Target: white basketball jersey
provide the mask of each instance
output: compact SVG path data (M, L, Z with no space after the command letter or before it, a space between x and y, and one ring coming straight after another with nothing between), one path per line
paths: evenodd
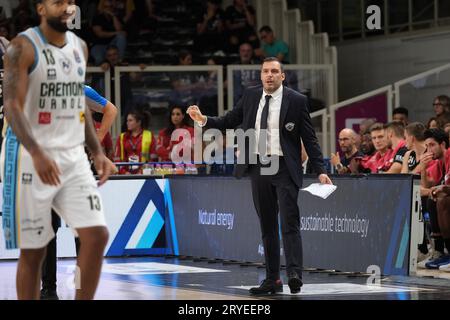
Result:
M84 88L86 65L83 48L80 39L70 31L66 32L66 43L64 47L60 48L48 43L38 27L26 29L21 35L28 39L33 44L35 51L35 62L29 72L28 89L24 109L24 113L31 126L33 135L39 145L48 149L61 148L71 148L84 143L85 139L85 99Z

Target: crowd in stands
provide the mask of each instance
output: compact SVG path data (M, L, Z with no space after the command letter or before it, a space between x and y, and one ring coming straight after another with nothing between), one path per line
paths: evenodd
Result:
M418 267L423 268L450 271L450 220L450 159L450 98L445 95L440 95L433 100L434 115L426 124L418 122L409 123L407 109L403 107L396 108L393 112L393 121L387 124L377 123L371 123L375 120L366 120L361 124L359 134L351 128L345 128L339 134L338 140L340 151L332 154L330 160L337 174L414 174L420 176L421 183L422 208L424 216L429 216L429 222L423 242L419 247L418 258Z

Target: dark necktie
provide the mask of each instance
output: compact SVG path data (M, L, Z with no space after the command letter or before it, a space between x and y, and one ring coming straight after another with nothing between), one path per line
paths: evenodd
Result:
M267 147L267 135L268 121L269 109L269 105L270 99L273 97L270 95L266 95L265 98L266 101L262 111L260 122L259 143L259 152L261 156L262 156L266 155Z

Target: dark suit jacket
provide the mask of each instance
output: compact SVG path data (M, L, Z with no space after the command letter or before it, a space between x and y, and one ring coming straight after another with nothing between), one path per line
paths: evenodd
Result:
M284 86L280 115L280 142L286 164L293 180L300 189L302 185L303 177L301 162L301 143L300 139L302 139L314 170L317 174L326 173L323 158L318 141L312 126L307 101L307 97L295 91ZM239 126L245 131L249 129L254 129L256 120L257 112L263 92L262 86L248 88L244 93L242 97L235 107L224 116L220 117L208 117L206 127L215 128L222 130L229 129L233 129ZM235 174L238 178L243 176L248 168L248 164L236 166ZM246 145L245 148L247 154L250 146ZM286 128L291 127L291 132Z

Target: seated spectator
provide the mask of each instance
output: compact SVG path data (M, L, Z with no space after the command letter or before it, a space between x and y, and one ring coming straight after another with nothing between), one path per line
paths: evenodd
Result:
M120 60L119 50L116 46L112 45L107 48L105 56L103 62L100 67L105 71L110 70L111 76L111 83L110 83L112 102L116 105L120 105L115 99L115 67L120 66L127 66L128 63ZM120 100L121 120L126 122L125 117L131 109L134 102L131 88L131 84L130 73L122 72L120 75L121 101ZM99 80L98 87L105 88L103 75Z
M194 42L197 52L210 52L212 53L223 49L224 45L224 13L220 6L220 0L208 0L206 3L206 10L202 13L197 22L197 34Z
M408 150L404 138L404 126L402 122L397 122L393 121L385 125L386 136L388 140L388 144L390 149L392 149L392 155L388 162L385 166L385 173L392 174L396 174L401 173L402 166L403 162L403 158L405 154Z
M260 70L235 70L233 73L233 82L234 90L233 105L236 105L239 100L242 96L244 90L249 87L259 85L261 81L260 76ZM254 57L253 50L252 46L248 43L242 43L239 48L239 53L240 59L234 63L236 64L249 65L256 64L260 63L258 59Z
M339 155L339 151L335 154L331 154L330 162L335 168L338 174L356 173L351 171L350 163L357 157L361 159L363 158L363 154L360 152L356 146L356 140L355 138L357 135L355 131L351 129L346 129L341 130L339 134L339 138L338 140L342 155Z
M115 160L117 162L146 162L157 161L156 146L156 140L153 136L152 132L145 128L148 128L150 116L145 112L135 110L129 112L127 115L125 127L127 127L125 131L121 133L117 140ZM119 170L119 174L135 174L142 173L142 167L138 165L132 166L121 166Z
M437 117L441 116L443 114L450 112L450 99L448 96L444 95L440 95L435 98L433 104L435 115Z
M197 95L198 93L198 89L202 87L202 83L199 81L201 76L197 73L191 72L171 72L170 75L171 83L173 88L170 99L169 104L172 105L190 105L198 103ZM181 50L178 57L178 66L188 66L192 65L193 61L192 53L186 50Z
M438 219L440 232L446 247L447 247L447 251L450 247L450 184L443 185L437 186L431 189L431 194L432 200L436 202L437 215ZM448 255L439 261L435 261L436 266L439 266L439 270L449 272L450 270L450 256ZM450 171L446 173L450 176ZM446 259L449 262L445 262Z
M260 48L255 50L255 55L261 59L269 57L276 57L280 62L285 63L290 63L289 52L289 47L284 41L276 39L273 30L268 26L263 26L259 31L261 40L263 44Z
M415 122L408 125L405 129L405 136L406 146L409 151L404 155L401 173L404 174L420 174L420 160L425 152L426 150L424 133L426 128L421 122ZM418 244L417 262L420 263L429 258L430 254L428 247L430 238L429 229L429 223L425 221L423 228L424 229L422 243ZM427 196L422 196L421 199L422 204L421 209L423 215L428 212L427 204L428 198Z
M387 165L392 156L392 151L389 146L384 127L384 125L380 123L376 123L370 127L370 132L371 136L376 152L371 158L366 161L363 160L361 164L364 169L369 169L371 173L376 173L388 171L389 167Z
M405 173L420 174L420 168L418 165L422 156L426 150L424 133L426 129L422 123L418 122L415 122L408 125L405 129L405 136L406 146L409 151L406 152L403 158L402 168L401 173Z
M364 157L369 157L369 158L374 155L375 151L375 149L370 132L367 132L362 135L361 140L360 148L359 149L361 153L362 153Z
M174 146L182 142L189 146L193 147L192 140L194 136L194 128L187 124L187 119L184 108L177 106L173 106L175 107L171 107L169 114L169 119L167 128L161 130L158 136L156 150L160 162L172 162L172 158L171 154ZM178 130L181 129L178 134L180 134L178 141L172 141L172 133L176 130ZM182 154L178 155L182 157ZM180 131L182 130L186 132Z
M227 31L227 51L231 53L236 52L240 44L247 42L251 44L255 48L259 47L259 41L255 30L256 26L256 13L255 8L247 4L247 0L233 0L233 5L228 6L225 12L225 24Z
M108 47L109 46L113 45L118 48L120 61L124 58L124 56L127 44L127 36L124 30L123 22L119 19L114 11L113 2L110 0L100 0L98 8L98 12L95 16L92 23L92 27L95 37L94 41L95 45L91 48L91 54L94 59L95 66L101 64L103 60Z
M433 187L446 184L450 184L450 151L448 137L442 129L429 129L424 132L425 143L427 150L422 157L420 162L421 174L421 184L424 189L428 191L429 197L434 195L430 192L435 190ZM450 242L448 238L443 238L441 233L437 210L435 202L429 199L427 203L427 207L429 212L432 232L431 236L434 240L434 250L430 257L418 264L418 267L430 269L438 269L441 264L448 264L450 261L450 256L445 256L445 247L450 250Z
M409 113L407 108L403 107L398 107L393 110L393 121L395 121L402 122L405 127L408 125L408 115Z

